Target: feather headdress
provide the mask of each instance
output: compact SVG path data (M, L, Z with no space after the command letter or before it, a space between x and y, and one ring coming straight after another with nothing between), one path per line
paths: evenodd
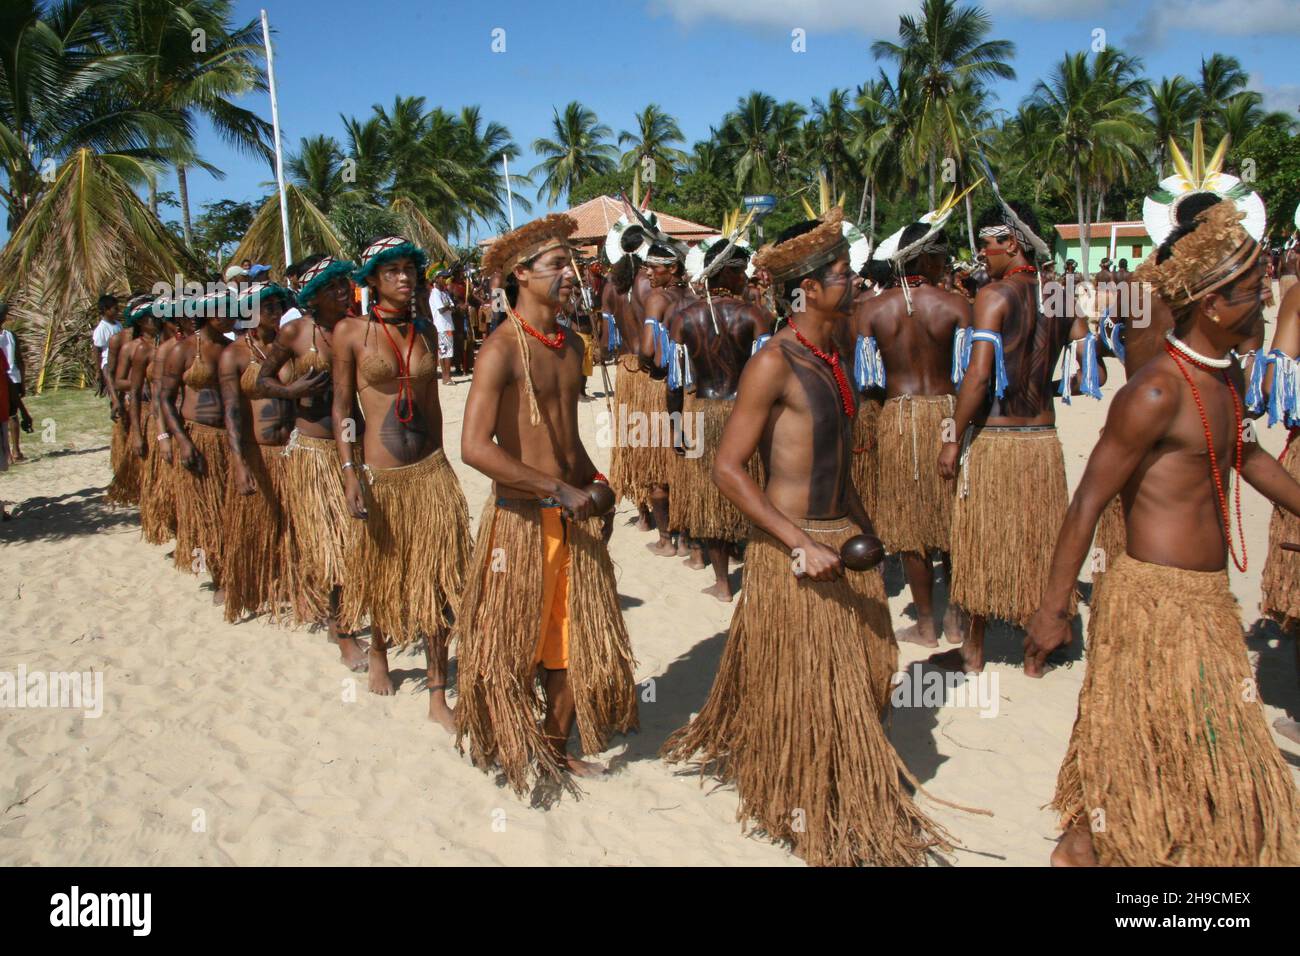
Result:
M1176 242L1168 258L1158 264L1155 252L1134 272L1134 279L1149 284L1172 309L1184 306L1230 283L1254 264L1262 248L1243 226L1245 215L1232 202L1217 203L1198 214L1196 228Z
M487 274L500 273L504 276L521 264L557 247L568 248L568 239L578 228L577 221L565 213L553 213L499 236L484 254L482 266Z

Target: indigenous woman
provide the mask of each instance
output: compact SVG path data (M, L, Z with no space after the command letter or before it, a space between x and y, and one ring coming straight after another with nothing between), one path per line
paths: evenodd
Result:
M110 362L107 370L111 373L115 394L119 400L119 412L113 432L111 457L113 461L114 477L107 491L107 500L113 504L127 506L139 504L142 467L142 456L137 450L136 438L140 437L139 426L132 428L132 423L138 420L138 415L132 411L129 380L132 353L141 333L139 322L146 312L153 297L146 295L136 295L129 301L124 311L123 328L110 343Z
M363 671L368 664L364 648L353 636L339 633L338 622L341 588L346 587L345 572L349 542L354 529L344 501L339 458L333 436L331 374L334 329L353 307L353 287L350 276L356 264L319 254L302 262L297 302L304 315L285 324L259 364L257 387L264 397L290 401L294 408L293 427L283 451L285 462L282 505L290 555L294 617L301 623L326 624L330 641L338 644L343 664L353 671ZM362 422L354 401L349 401L346 415L357 438ZM290 384L280 382L283 369Z
M176 469L168 420L162 409L162 379L168 355L194 332L192 319L184 315L180 300L174 299L155 305L155 315L171 315L168 319L161 319L163 332L151 354L143 376L149 385L151 395L155 396L145 428L149 448L142 480L141 520L142 538L152 544L164 544L176 534Z
M344 594L344 623L354 628L368 615L373 632L369 653L370 691L384 696L395 693L385 652L389 642L401 648L422 640L427 653L431 719L454 732L454 716L445 701L447 640L453 602L460 592L470 547L468 508L442 446L442 418L437 389L437 349L430 324L419 315L418 277L428 263L424 252L403 237L389 236L368 244L352 279L368 287L370 307L367 317L344 319L336 332L334 358L334 431L349 511L364 522L355 538L348 566L355 574ZM349 422L355 395L368 425L363 439L364 465L354 455Z
M153 416L153 389L147 375L162 332L162 320L152 298L141 303L134 312L133 324L139 334L120 351L119 363L124 366L125 375L121 392L127 396L127 416L129 424L129 435L126 456L132 459L137 474L139 491L138 500L142 516L150 503L151 483L150 450L156 443L156 434L150 435L150 422Z
M293 425L293 406L287 400L268 397L259 386L259 371L278 332L280 319L293 298L289 290L273 285L254 284L240 301L241 325L249 326L221 356L219 374L230 459L222 538L232 559L227 563L225 578L225 619L233 623L244 615L270 612L277 619L290 594L288 572L290 556L282 512L284 449Z
M163 375L161 406L177 461L182 467L176 482L177 540L174 559L176 568L198 574L208 570L215 590L214 603L222 603L222 513L226 485L227 453L217 372L222 353L229 343L225 334L233 329L234 317L226 292L210 294L184 304L193 317L198 329L169 353ZM176 400L178 393L182 394L178 411Z

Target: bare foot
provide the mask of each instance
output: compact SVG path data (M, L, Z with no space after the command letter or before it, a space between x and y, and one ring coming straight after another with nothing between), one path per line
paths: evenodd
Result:
M685 557L693 553L698 553L698 549L692 549L688 543L684 534L678 537L677 548L677 556Z
M351 672L358 673L367 671L369 664L367 653L367 647L355 637L344 637L337 640L342 662Z
M926 647L938 647L939 643L934 633L934 628L932 622L927 622L928 627L922 627L920 622L895 631L896 640L901 643L911 643Z
M1295 721L1287 718L1277 718L1273 724L1273 728L1280 734L1286 738L1300 745L1300 722Z
M224 589L217 589L213 591L212 600L212 604L215 606L223 606L225 601L225 593Z
M382 696L393 696L396 690L389 673L387 657L382 647L375 641L368 651L369 691L374 694Z
M653 527L648 513L640 510L638 519L636 523L636 530L643 532L649 532Z
M609 772L605 766L597 762L583 761L575 757L565 757L567 769L575 776L585 778L592 778L605 775Z
M1099 865L1089 832L1081 826L1076 826L1064 833L1050 857L1050 864L1055 867L1094 867Z
M439 725L450 734L456 734L456 723L454 711L446 702L445 689L430 686L429 719Z
M677 550L671 539L661 537L659 540L646 545L647 550L654 554L659 556L670 557L676 556Z
M709 566L704 560L702 551L698 549L690 549L690 556L682 563L689 568L696 570L704 569Z
M982 671L984 663L981 654L971 654L968 659L967 645L963 645L962 647L932 655L927 659L928 663L945 670L967 673L977 673Z
M716 582L712 585L702 589L701 593L712 596L724 603L731 603L733 600L733 595L729 583L725 582Z
M961 644L964 640L967 620L967 616L958 606L950 604L945 613L943 621L943 632L946 640L951 644Z

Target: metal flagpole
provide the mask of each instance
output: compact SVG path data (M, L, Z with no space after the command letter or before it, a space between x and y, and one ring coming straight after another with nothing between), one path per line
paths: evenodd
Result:
M503 172L508 195L510 228L513 232L515 225L513 207L513 197L509 177L507 156L502 154Z
M293 262L287 202L283 172L283 166L276 86L274 77L272 48L266 9L260 11L263 31L274 135L275 159L275 168L278 187L285 261L286 268Z

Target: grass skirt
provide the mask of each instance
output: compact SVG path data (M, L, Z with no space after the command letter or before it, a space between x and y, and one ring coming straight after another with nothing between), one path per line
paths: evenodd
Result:
M900 396L887 400L877 417L876 474L875 508L868 511L876 530L888 553L911 552L925 554L932 549L948 551L950 542L955 484L939 477L937 461L943 445L944 421L953 418L954 397L949 395L934 396Z
M458 481L441 448L413 464L383 468L362 467L361 480L368 516L355 533L347 565L354 572L343 595L342 626L349 631L359 628L366 616L391 645L402 647L445 630L451 620L450 614L460 593L470 550L469 511Z
M1279 547L1283 542L1300 543L1300 519L1275 504L1270 522L1267 554L1261 582L1261 612L1284 625L1300 620L1300 553L1284 551ZM1279 462L1292 477L1300 481L1300 441L1293 436Z
M965 454L958 475L958 495L954 504L951 556L952 568L951 601L973 615L997 618L1022 628L1036 610L1044 593L1056 540L1068 506L1068 494L1062 449L1055 429L1020 431L986 428L978 431ZM1070 610L1074 611L1076 597L1072 595Z
M128 416L124 415L114 424L111 442L111 459L113 467L113 478L107 490L106 496L109 503L120 506L138 506L141 499L141 480L144 462L136 452L131 439Z
M735 784L740 800L739 815L774 839L789 841L798 855L811 865L918 865L930 848L950 849L947 834L920 811L900 778L908 773L887 737L880 718L898 659L880 570L849 574L834 583L816 583L793 576L790 554L770 536L756 529L747 549L741 595L715 683L699 716L667 740L661 755L671 763L696 759L706 771ZM858 531L847 519L801 522L817 540L834 549Z
M877 423L882 411L881 403L859 395L857 412L853 424L853 456L851 468L851 476L864 507L874 522L878 503L877 489L879 478Z
M679 457L677 474L671 485L670 510L675 517L669 523L676 529L684 529L692 538L740 542L749 536L750 521L719 489L713 480L712 473L723 429L734 405L734 401L700 398L688 393L685 400L687 431L691 441L702 446L702 452L695 458ZM761 464L756 453L750 460L748 469L752 477L761 484Z
M140 514L142 539L151 544L161 545L168 542L176 533L175 466L164 460L157 435L162 431L155 416L151 416L145 423L148 453L143 465L141 480L141 493Z
M200 461L198 474L177 463L175 489L177 528L174 562L177 569L197 574L207 571L216 587L221 587L224 519L223 514L228 463L227 436L224 428L188 421L182 425L198 453ZM180 453L173 449L174 456Z
M573 781L557 761L541 728L545 700L538 686L534 656L542 631L543 587L543 545L539 502L523 500L499 503L490 498L481 515L473 559L454 634L457 641L457 747L464 751L466 737L476 765L498 764L513 790L524 795L539 781L557 782L574 791ZM580 522L565 520L570 558L568 577L569 662L568 677L575 704L577 728L584 754L603 751L611 735L639 727L633 670L635 663L619 604L614 569L602 536L602 519L590 518Z
M662 379L656 380L640 368L635 356L620 357L615 386L615 416L612 426L613 446L611 450L610 485L617 498L631 500L639 506L649 502L651 485L668 485L676 468L667 416L666 386Z
M1099 581L1099 576L1122 555L1126 553L1127 545L1127 534L1121 496L1116 496L1107 505L1102 513L1094 536L1093 549L1096 553L1092 560L1094 584Z
M288 573L290 559L281 503L286 460L281 446L246 444L241 450L256 489L252 495L241 495L235 489L235 475L233 467L228 472L223 539L227 557L224 568L225 620L235 622L246 615L268 612L277 620L290 596Z
M1300 800L1290 772L1267 727L1247 655L1237 602L1231 593L1227 571L1203 572L1152 565L1123 555L1112 561L1097 590L1089 627L1087 668L1068 752L1060 770L1053 808L1061 813L1063 828L1080 822L1091 827L1093 844L1102 865L1256 866L1300 863Z
M341 469L334 439L303 436L296 429L281 453L284 457L282 505L291 561L291 587L295 620L304 624L322 623L329 617L331 591L336 585L348 589L352 582L345 581L349 549L360 524L349 512L345 500ZM353 448L354 459L360 464L360 444Z

